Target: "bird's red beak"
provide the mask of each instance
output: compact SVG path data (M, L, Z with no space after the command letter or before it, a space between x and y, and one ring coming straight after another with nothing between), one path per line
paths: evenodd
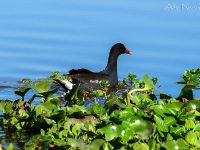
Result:
M131 56L132 52L131 50L130 52L130 50L126 48L125 51L126 54L130 54Z

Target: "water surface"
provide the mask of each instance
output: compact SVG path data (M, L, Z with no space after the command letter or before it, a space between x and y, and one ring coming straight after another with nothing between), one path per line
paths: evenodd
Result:
M33 1L20 0L16 1L2 1L0 7L0 62L1 66L0 73L0 84L10 83L9 85L15 84L17 80L27 77L33 79L41 77L47 77L50 72L57 70L64 73L73 68L87 68L96 71L102 70L106 66L109 49L115 42L122 42L135 53L131 56L124 55L120 57L118 67L119 80L123 78L130 72L136 74L140 77L146 73L152 76L158 77L163 91L176 95L180 87L175 84L185 69L195 68L199 67L200 45L200 4L195 0L191 2L186 0L180 1L176 0L170 1L163 1L155 0L151 1L143 0L138 1L128 0L123 1L115 0L90 1L88 0L79 1L75 0L65 0L55 1L51 0ZM12 97L12 88L0 88L0 99Z

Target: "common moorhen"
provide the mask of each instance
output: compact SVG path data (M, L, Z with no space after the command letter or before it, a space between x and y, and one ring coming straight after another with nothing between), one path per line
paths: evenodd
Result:
M126 48L123 44L119 43L117 43L113 45L110 51L107 65L105 69L99 72L93 72L87 69L83 69L85 68L75 70L75 69L70 70L68 75L72 78L73 82L73 83L57 80L55 81L58 83L66 90L66 89L71 90L74 85L80 82L82 87L96 88L94 89L99 88L98 81L102 80L106 80L109 81L110 85L110 87L114 87L118 83L117 64L118 56L122 54L131 54L132 52Z

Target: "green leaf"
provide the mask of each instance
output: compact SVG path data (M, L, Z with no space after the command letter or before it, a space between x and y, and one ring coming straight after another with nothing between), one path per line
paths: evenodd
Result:
M42 93L47 92L50 88L51 84L50 80L44 80L46 79L42 80L39 80L33 83L30 87L36 91L38 93Z
M36 115L37 116L41 115L44 116L50 116L51 112L48 108L42 105L39 105L35 107Z
M195 69L187 70L184 72L184 74L181 79L178 83L179 84L184 84L188 86L193 86L191 87L198 88L200 85L200 68Z
M150 109L154 109L153 110L157 116L158 115L159 115L163 117L165 117L167 116L163 113L169 113L168 108L167 110L166 106L162 105L154 105L150 107L152 108Z
M18 122L18 119L15 117L11 117L13 118L10 118L10 122L13 126L14 125Z
M171 102L173 103L166 104L166 108L169 110L173 109L174 110L178 112L179 111L183 108L184 104L185 103L179 102ZM170 110L170 112L171 112L171 111Z
M197 136L196 132L190 131L189 131L186 136L185 138L188 143L192 145L195 145L197 140Z
M78 136L80 134L81 130L81 128L79 124L75 124L72 128L72 133L76 136Z
M23 100L25 95L31 88L23 87L19 87L16 91L15 89L15 94L16 94L22 97Z
M200 101L198 100L193 100L189 101L186 107L188 110L196 110L200 111Z
M54 121L54 120L46 118L44 118L44 119L48 125L52 125L57 123Z
M91 113L96 115L101 116L104 114L105 114L105 110L103 106L99 104L92 104L94 105L90 105L89 110Z
M180 135L185 131L184 128L179 126L180 127L176 127L170 128L170 133L173 133L177 135Z
M151 139L148 141L149 149L152 150L156 149L156 143L157 143L155 139Z
M75 140L77 139L68 138L67 144L71 146L70 147L76 148L77 146L79 141Z
M91 142L92 143L83 147L81 147L81 150L100 150L102 146L105 142L104 140L100 139L95 139L95 140Z
M114 148L109 142L105 142L103 145L103 150L113 150Z
M135 142L137 143L134 143L133 149L136 150L149 150L149 146L145 143Z
M195 122L194 124L193 120L185 120L185 128L188 130L193 129L195 126Z
M152 80L149 78L147 74L146 73L143 77L145 84L145 85L144 89L147 90L153 89L157 89L154 84Z
M177 143L175 142L177 141L171 140L169 141L167 141L164 145L167 150L179 150L179 147Z
M105 95L103 94L105 93L101 90L95 90L97 91L93 91L93 96L97 97Z
M60 139L54 139L54 141L53 141L55 145L61 146L65 146L66 144L66 142L64 140Z
M117 125L108 125L104 127L97 130L99 131L96 132L100 132L100 133L105 135L106 142L107 141L108 141L112 140L120 135L119 134L119 133Z
M19 111L19 117L22 118L28 118L29 116L25 110L21 109Z
M189 149L187 143L184 139L181 138L177 140L177 142L179 149Z
M14 144L12 143L10 143L8 147L7 146L6 150L14 150Z
M83 114L87 111L84 105L80 106L81 105L74 105L71 107L67 107L67 111L69 114L73 114L74 113L79 112Z
M171 117L166 117L164 120L164 124L168 127L174 124L175 122L176 124L176 122L175 118L170 116Z
M194 131L200 131L200 124L196 124L194 128Z
M157 127L158 130L162 132L168 132L168 127L167 126L161 118L156 115L154 115L154 119L156 123Z
M13 112L13 103L9 102L6 102L5 109L5 113L9 113Z

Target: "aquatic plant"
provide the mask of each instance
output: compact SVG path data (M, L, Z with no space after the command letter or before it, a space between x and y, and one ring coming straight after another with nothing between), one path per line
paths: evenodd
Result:
M23 143L23 149L35 149L103 149L107 150L112 149L135 149L133 150L165 149L169 150L176 149L200 149L200 101L195 99L192 90L198 90L200 85L200 73L199 69L186 70L178 84L185 84L177 99L171 96L162 92L156 84L158 78L151 78L146 74L142 79L138 79L136 75L130 74L123 80L115 90L109 90L109 84L105 81L99 82L102 88L98 90L82 90L81 96L78 92L66 93L61 97L61 89L55 84L53 78L66 79L70 80L69 78L61 75L57 72L52 73L49 78L32 81L28 82L24 82L24 86L19 88L14 92L22 98L13 101L9 100L0 100L0 109L2 115L0 124L5 132L14 135L23 135L27 138ZM88 98L95 100L87 107L84 105ZM97 102L99 97L104 97L105 101L103 105ZM31 98L27 98L26 95L30 91L35 92ZM14 149L12 143L7 149ZM185 88L189 88L190 95ZM37 104L32 103L37 100ZM67 94L71 94L70 98Z

